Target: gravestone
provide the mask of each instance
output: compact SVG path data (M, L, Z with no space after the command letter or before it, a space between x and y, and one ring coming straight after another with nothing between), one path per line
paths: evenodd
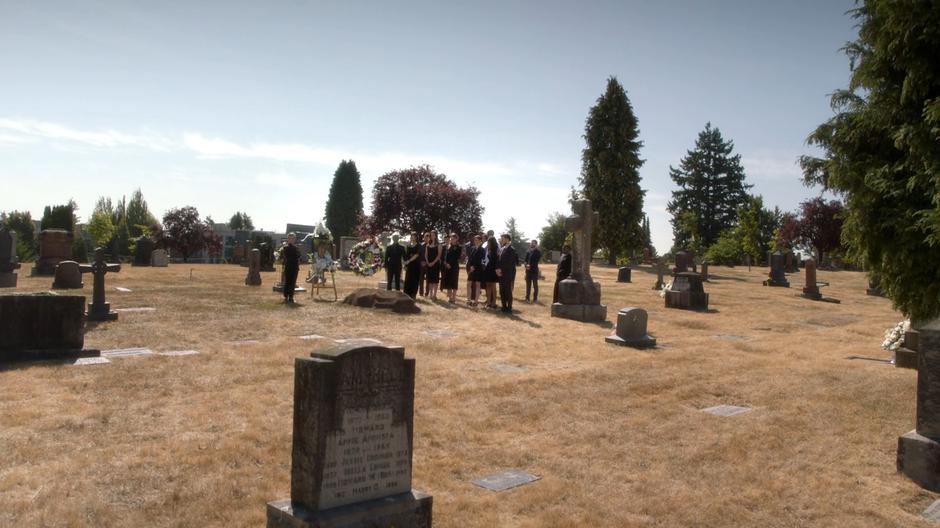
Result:
M769 278L762 283L766 286L783 287L789 288L790 284L785 275L785 258L781 251L779 250L769 255L770 267Z
M676 274L670 289L665 291L665 308L673 308L697 310L707 310L708 306L709 294L704 291L701 275L693 272L684 272Z
M631 283L631 278L632 270L629 266L625 266L618 269L618 273L617 282L624 283Z
M652 264L652 253L649 247L647 247L643 249L643 264L648 265Z
M339 261L340 267L343 270L350 270L348 259L348 256L353 247L360 242L359 238L355 237L341 236L339 243L339 253L337 257Z
M709 271L708 269L709 265L707 261L703 261L700 274L704 282L709 282Z
M245 285L256 286L260 286L262 282L260 271L261 253L259 249L255 248L249 252L248 263L248 272L245 281Z
M46 229L41 232L39 236L39 258L32 270L31 276L53 276L55 272L55 266L60 262L64 260L69 260L72 258L71 251L73 236L70 232L59 229Z
M817 282L816 269L816 265L814 260L810 259L805 264L804 268L805 280L805 284L802 295L803 297L814 300L821 300L822 298Z
M785 273L795 273L796 271L794 265L794 255L792 251L787 251L784 256L785 266Z
M0 288L16 287L18 276L15 270L20 268L16 252L16 233L7 229L4 225L0 225Z
M656 339L648 335L647 330L648 315L646 311L641 308L633 307L621 308L618 314L617 325L615 331L609 336L605 338L606 342L624 346L628 346L636 348L646 348L656 346Z
M898 471L906 476L922 487L932 491L940 491L940 319L917 327L919 349L917 356L917 372L916 425L915 429L899 437L896 462Z
M656 260L657 280L652 289L655 290L660 290L665 286L664 280L664 276L666 265L662 257Z
M686 251L680 251L675 254L675 266L673 269L673 273L674 275L678 273L687 272L690 265L691 259L690 254Z
M404 356L404 348L359 341L352 341L295 360L293 426L290 499L270 502L267 506L267 528L336 527L356 526L380 528L432 527L432 496L411 488L412 466L415 360Z
M61 262L56 266L55 273L55 278L51 288L55 289L79 289L83 288L83 282L78 262L67 260Z
M162 249L157 249L151 252L151 267L168 267L169 259L166 250Z
M869 284L866 290L866 294L872 296L879 296L883 297L884 294L880 287L880 279L871 275L868 282Z
M146 236L141 236L135 240L135 252L133 266L151 266L152 262L152 256L155 246L155 242L150 238Z
M241 265L246 262L247 256L247 246L240 243L241 242L236 241L233 251L232 263Z
M550 255L550 262L556 264L560 263L561 257L561 251L555 250L551 250Z
M909 328L905 333L901 346L896 349L894 363L896 368L902 368L917 369L917 356L919 348L919 332L913 328Z
M592 254L591 243L592 234L599 220L599 214L593 211L590 200L577 200L572 202L573 215L566 218L565 223L566 231L572 234L572 262L571 275L558 283L558 302L552 303L551 316L587 322L598 322L606 320L607 308L600 304L601 296L601 285L593 280L590 274L590 266Z
M516 469L512 469L503 472L471 481L472 484L493 491L503 491L541 480L540 476L532 474Z
M93 263L89 265L80 265L79 270L83 273L91 273L93 276L93 302L88 307L87 320L92 321L97 321L116 320L118 317L118 313L110 310L110 304L106 302L105 291L105 275L109 272L120 272L121 268L121 264L112 264L105 262L104 253L104 249L100 247L95 249L95 259Z
M274 261L273 247L265 241L259 245L260 257L260 272L275 272Z
M98 356L100 351L83 349L84 343L84 297L73 295L57 295L50 293L38 294L14 294L0 295L0 365L16 361L21 361Z
M744 258L745 262L745 264L748 268L748 271L751 271L751 255L749 254L745 254Z

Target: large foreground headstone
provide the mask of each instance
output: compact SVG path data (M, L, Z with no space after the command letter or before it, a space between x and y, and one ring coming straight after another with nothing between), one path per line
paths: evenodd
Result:
M601 304L601 285L593 280L590 274L590 266L592 254L591 239L593 231L599 220L599 214L593 211L590 200L577 200L572 203L573 215L565 220L566 230L573 234L572 249L572 272L568 278L559 282L558 302L552 304L551 316L589 322L606 321L607 307Z
M430 528L432 520L432 496L411 488L412 466L415 360L404 356L404 348L352 341L295 361L294 404L290 499L270 502L267 507L267 528L369 527L376 528Z
M646 348L656 346L656 339L648 335L647 330L648 315L646 311L641 308L633 307L621 308L618 314L618 319L616 328L614 333L605 338L605 342L637 348Z
M16 270L20 268L16 252L16 233L8 229L4 226L0 224L0 288L12 287L16 287L18 278Z
M770 255L770 267L769 278L762 283L766 286L785 287L789 288L790 284L785 275L785 258L783 254L780 250L778 250Z
M707 310L709 295L704 290L701 274L693 272L684 272L676 274L670 289L665 291L665 307L696 310Z
M93 302L88 305L88 309L87 320L94 321L116 320L119 317L117 312L110 310L110 304L106 302L105 289L105 275L109 272L121 272L121 264L114 264L105 262L103 247L95 249L95 261L90 265L80 265L80 269L82 273L91 273L93 276Z
M169 259L166 250L162 249L156 249L151 252L151 267L168 267Z
M15 361L98 356L100 351L83 349L84 341L84 306L85 298L81 296L46 294L14 294L0 295L0 365Z
M55 268L58 263L64 260L69 260L72 258L71 249L73 238L73 234L65 230L57 229L46 229L41 232L39 236L39 242L40 254L31 274L35 276L53 276L55 272Z
M55 273L55 278L51 288L55 289L79 289L83 288L83 283L80 268L78 262L67 260L61 262L56 266Z
M260 286L262 283L262 279L260 274L261 260L261 253L259 249L255 248L249 252L248 263L248 272L245 280L245 284L251 286Z
M917 356L917 371L916 428L900 437L898 441L897 460L897 470L911 479L919 485L931 491L940 491L940 319L918 327L919 339L919 350Z

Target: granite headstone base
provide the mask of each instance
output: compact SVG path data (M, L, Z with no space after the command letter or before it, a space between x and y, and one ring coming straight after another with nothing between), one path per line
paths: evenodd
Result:
M709 294L701 292L667 290L665 293L665 308L672 308L704 311L708 309Z
M15 288L17 285L18 274L14 273L0 273L0 288Z
M551 316L587 322L602 322L606 320L607 316L607 305L564 304L558 303L554 303L551 308Z
M0 364L6 362L91 357L100 355L100 351L84 349L84 297L46 294L14 294L0 296Z
M269 502L267 506L267 528L356 528L360 527L379 528L432 528L432 496L416 490L410 492L314 512L293 503L288 499Z
M917 369L917 351L904 347L900 347L895 350L895 358L894 363L897 368Z
M915 429L898 438L897 463L897 470L924 488L936 492L940 491L940 443L934 440L919 434Z
M89 321L113 321L118 319L118 313L114 311L110 310L110 303L104 303L100 304L89 304L86 318Z
M784 280L768 279L762 282L764 286L779 287L783 287L790 288L790 282L784 279Z

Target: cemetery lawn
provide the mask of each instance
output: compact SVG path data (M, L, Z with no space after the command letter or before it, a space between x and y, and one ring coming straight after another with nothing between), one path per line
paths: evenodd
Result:
M433 494L435 527L732 526L810 526L897 527L930 526L919 514L937 497L895 473L896 438L914 427L916 373L879 362L845 359L853 355L891 359L880 347L884 331L902 319L885 298L865 296L866 277L860 272L819 272L824 294L841 299L841 305L801 299L802 273L790 275L791 289L762 287L767 268L711 268L709 314L665 309L649 266L633 270L633 283L616 284L616 269L593 267L612 321L620 307L639 306L649 311L650 329L660 347L645 352L604 343L609 327L550 318L551 282L545 280L540 305L517 303L515 316L419 301L423 314L407 316L312 300L298 293L299 307L285 307L271 290L277 275L263 272L263 287L244 287L245 267L177 264L167 268L125 268L107 276L107 295L113 309L151 307L156 311L124 312L118 321L89 325L85 347L104 349L147 347L157 352L197 349L200 355L117 357L110 364L81 366L38 362L0 372L0 526L103 527L264 526L266 502L289 496L294 359L337 338L370 337L405 346L406 354L417 359L413 487ZM537 482L499 493L476 487L469 481L514 468L542 476ZM15 292L44 291L53 278L31 278L25 265ZM699 409L723 404L752 407L750 412L731 417L714 416ZM340 298L355 287L374 286L375 280L339 273ZM517 300L525 295L521 272L516 287ZM91 280L86 275L84 293L90 300ZM457 336L427 335L444 329Z

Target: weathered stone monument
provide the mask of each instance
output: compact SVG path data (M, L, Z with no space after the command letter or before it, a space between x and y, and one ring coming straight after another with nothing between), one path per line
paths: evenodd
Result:
M593 280L590 274L590 266L592 254L591 239L593 231L599 220L598 213L593 211L590 200L577 200L572 203L573 216L566 218L565 225L567 231L573 234L572 249L572 271L569 277L559 283L558 302L552 304L551 316L589 322L598 322L606 320L607 307L600 304L601 296L601 285Z
M897 460L897 470L911 479L919 485L931 491L940 491L940 319L918 326L919 350L917 354L917 371L916 428L900 437L898 441Z
M169 261L167 251L164 249L156 249L151 252L151 267L168 267Z
M804 264L805 284L803 291L802 296L809 299L816 300L821 300L822 298L817 282L816 269L815 260L811 259Z
M294 403L290 498L267 503L267 528L369 527L374 528L431 528L433 497L411 488L412 467L415 360L404 356L404 348L354 341L295 360Z
M0 224L0 288L16 287L18 277L16 270L20 268L16 252L16 233L8 229L4 226Z
M794 255L792 251L787 251L784 256L785 266L785 273L795 273L796 271L794 261Z
M88 307L87 320L94 321L116 320L118 317L118 313L110 310L110 304L106 302L105 291L105 275L109 272L120 272L121 268L120 264L106 263L104 256L104 249L100 247L95 249L95 259L93 263L89 265L80 265L80 271L83 273L91 273L93 276L93 302Z
M237 240L233 249L232 263L235 264L244 265L247 259L247 245L243 245Z
M669 308L673 308L697 310L708 310L708 305L709 295L704 290L701 274L693 272L682 272L675 275L670 289L665 291L665 307Z
M57 229L46 229L41 232L39 236L39 258L32 270L32 275L37 276L53 276L55 272L55 266L60 262L64 260L69 260L72 258L71 249L73 238L73 234L65 230Z
M83 288L83 283L79 263L69 260L59 262L55 269L55 278L51 288L56 289L79 289Z
M651 265L653 262L652 257L652 253L649 247L645 247L643 250L643 264L647 265Z
M783 287L789 288L790 284L785 275L785 258L781 251L778 250L769 256L770 267L769 278L762 283L766 286Z
M45 294L14 294L0 295L0 365L15 361L22 361L99 356L100 351L83 349L84 343L84 304L86 299L82 296Z
M902 344L895 351L895 357L894 361L895 367L900 368L917 369L917 357L919 349L919 332L913 328L910 328L905 332Z
M249 252L248 263L248 272L245 280L245 284L251 286L260 286L262 283L260 272L261 253L259 249L255 248Z
M155 242L150 238L146 236L141 236L135 240L135 250L133 266L142 266L146 267L152 265L152 256L155 246Z
M656 262L657 276L657 280L652 289L655 290L661 290L665 285L664 281L664 277L666 265L664 261L664 258L660 257Z
M605 338L606 342L624 346L628 346L636 348L646 348L656 346L656 339L647 334L648 313L641 308L633 307L621 308L618 314L617 325L615 331L609 336Z
M701 267L700 275L701 275L703 281L705 282L709 282L709 265L707 261L703 261Z
M691 255L686 251L680 251L675 254L675 266L673 269L673 275L684 272L687 272L690 266L691 262Z
M628 266L623 266L618 269L618 273L617 282L624 283L630 283L631 281L632 269Z
M264 242L259 245L260 257L260 272L271 272L275 271L274 262L274 251L271 245L266 242Z

